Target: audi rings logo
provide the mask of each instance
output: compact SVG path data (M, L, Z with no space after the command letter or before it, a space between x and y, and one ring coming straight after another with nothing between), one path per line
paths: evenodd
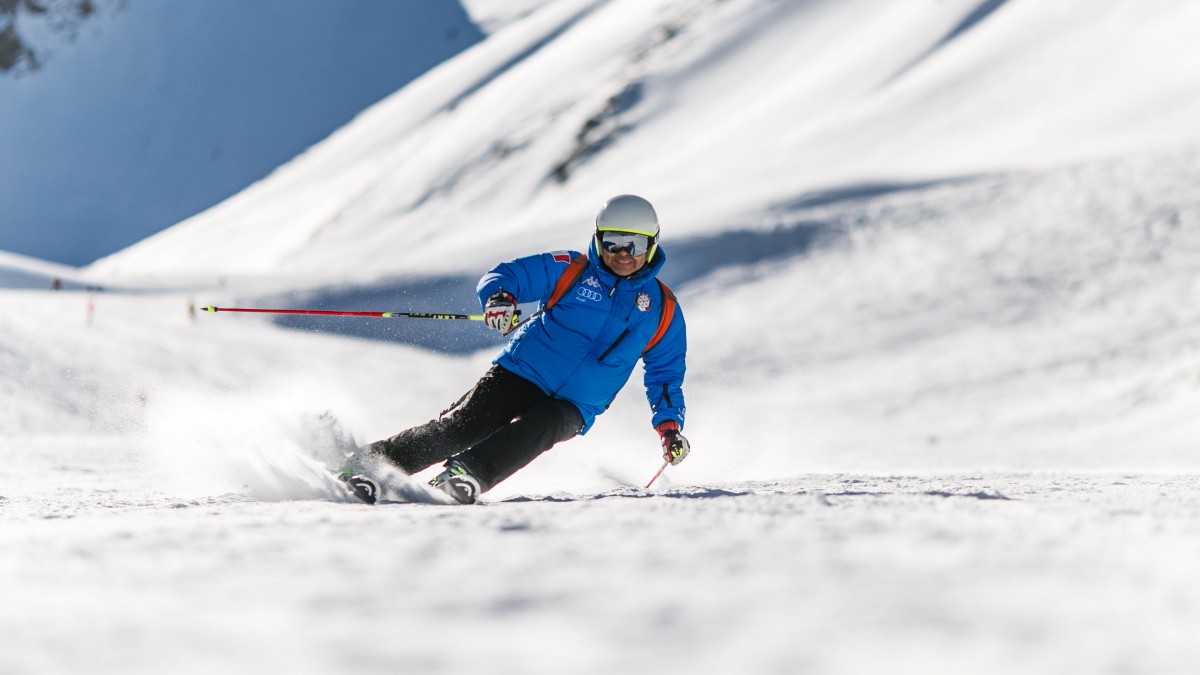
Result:
M603 299L603 294L588 288L579 287L577 290L577 294L581 300L589 300L598 302Z

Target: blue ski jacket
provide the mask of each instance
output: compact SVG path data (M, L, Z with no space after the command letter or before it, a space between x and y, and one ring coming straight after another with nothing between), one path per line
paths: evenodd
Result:
M601 264L594 237L588 255L590 263L573 287L553 307L520 327L494 363L532 382L548 395L572 402L584 418L583 434L591 427L596 417L605 411L628 380L640 358L643 362L646 393L652 412L652 427L670 419L684 426L685 405L682 387L685 371L686 329L682 311L678 304L668 330L659 343L643 356L643 351L659 326L664 293L655 278L667 260L663 247L659 246L652 261L629 278L618 277ZM520 304L538 302L544 305L577 252L562 251L526 257L497 265L482 277L476 288L481 305L500 289L513 295Z

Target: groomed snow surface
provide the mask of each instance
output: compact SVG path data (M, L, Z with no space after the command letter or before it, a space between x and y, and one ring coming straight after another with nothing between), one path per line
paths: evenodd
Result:
M1194 1L948 0L932 3L652 0L476 0L466 4L490 36L365 112L333 136L231 200L83 270L0 253L0 673L607 673L1194 673L1200 671L1200 414L1200 136ZM478 378L503 342L479 325L317 320L284 325L263 317L195 311L207 304L474 312L473 281L497 260L555 248L584 248L599 202L624 191L646 194L659 209L671 283L689 320L687 461L644 490L661 460L637 374L589 435L552 450L469 508L427 503L355 504L324 471L339 449L386 436L438 414Z
M4 632L3 672L550 673L554 672L985 673L1186 673L1200 656L1195 638L1198 481L1193 477L1067 475L797 476L784 481L670 488L648 495L634 488L578 497L520 498L470 509L411 504L374 507L317 500L267 501L232 494L188 498L147 491L137 467L72 448L39 445L66 466L29 462L5 471L51 468L76 475L71 486L44 487L5 506L3 572L21 590L7 594L0 625ZM118 473L131 489L112 485Z

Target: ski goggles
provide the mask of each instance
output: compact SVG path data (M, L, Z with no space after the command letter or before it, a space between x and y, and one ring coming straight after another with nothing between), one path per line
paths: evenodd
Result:
M600 231L598 235L598 244L606 251L615 255L623 251L627 252L632 256L638 256L645 255L653 246L655 238L648 235L621 231Z

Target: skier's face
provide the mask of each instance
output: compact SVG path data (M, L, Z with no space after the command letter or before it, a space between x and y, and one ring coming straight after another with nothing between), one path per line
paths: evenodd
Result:
M635 256L631 255L628 251L624 250L613 253L607 251L601 248L600 253L604 262L607 267L620 277L627 277L637 272L645 266L647 258L647 254Z
M620 277L628 277L644 267L655 242L655 238L643 233L609 230L596 232L596 247L600 251L604 264Z

